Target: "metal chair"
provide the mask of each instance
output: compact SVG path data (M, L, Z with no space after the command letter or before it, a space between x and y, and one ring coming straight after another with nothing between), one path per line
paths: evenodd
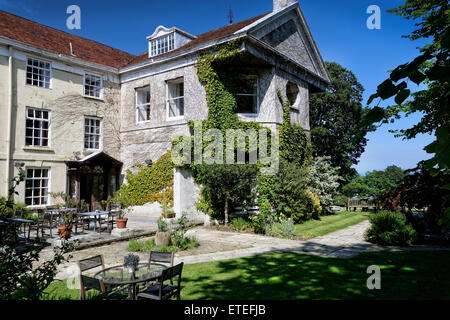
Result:
M99 255L89 258L78 261L78 266L80 270L80 299L83 300L86 298L86 291L93 289L98 290L99 288L99 284L98 279L90 277L83 275L83 271L84 272L101 266L103 271L105 269L103 255ZM106 289L104 285L103 283L103 289ZM101 285L100 288L101 290Z
M150 285L145 288L142 292L138 292L136 296L138 300L139 298L157 300L162 300L170 298L176 296L177 299L180 300L181 286L181 276L184 263L182 263L164 270L163 270L161 275L158 279L156 284ZM177 284L173 286L173 280L177 278ZM164 284L168 281L172 284Z
M82 300L86 300L86 288L90 288L87 290L91 290L91 289L99 291L101 293L100 297L105 298L111 298L115 300L124 298L124 296L120 294L118 290L108 290L102 279L93 278L85 275L80 275L80 289L81 287L80 298Z
M149 259L148 264L148 268L150 268L151 264L154 263L162 263L167 265L171 267L174 265L174 253L172 252L164 252L150 251Z

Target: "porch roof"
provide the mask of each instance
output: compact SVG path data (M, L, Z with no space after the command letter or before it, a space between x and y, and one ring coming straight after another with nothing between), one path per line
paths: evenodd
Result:
M94 161L97 162L101 161L110 163L117 166L122 164L122 162L114 158L106 153L102 151L98 151L91 154L82 159L78 160L72 160L66 161L66 163L69 167L78 166L85 164L89 164Z

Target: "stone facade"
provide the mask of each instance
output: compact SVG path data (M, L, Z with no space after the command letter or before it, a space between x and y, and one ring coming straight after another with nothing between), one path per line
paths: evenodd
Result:
M117 69L79 61L61 62L56 55L49 57L43 51L35 50L35 56L52 62L51 89L26 85L26 63L29 51L14 48L11 88L9 80L9 58L8 47L0 45L0 125L6 128L8 124L8 92L12 87L12 153L10 157L12 162L23 162L26 168L51 168L50 192L68 192L67 161L82 159L90 154L84 148L84 117L89 116L102 118L102 151L123 163L122 175L136 164L143 164L150 160L155 161L170 149L174 137L189 135L188 120L205 120L208 114L205 89L197 77L197 62L200 54L207 52L217 52L217 45L235 38L242 38L242 49L247 59L237 70L244 75L257 76L257 112L253 114L238 114L242 121L257 122L274 130L283 122L282 106L278 98L278 89L291 103L291 119L309 132L309 94L311 90L323 90L330 80L299 6L288 0L274 0L275 11L237 31L224 40L219 38L202 44L201 48L180 50L175 54L168 53L159 57L151 58ZM51 111L51 134L49 148L25 147L25 114L27 106ZM175 208L178 214L185 210L195 214L195 202L198 195L198 190L188 173L178 170L175 174ZM168 83L174 80L183 83L184 116L174 119L168 118ZM101 100L84 96L84 76L87 71L100 75L103 81ZM138 122L136 89L150 88L149 121ZM8 184L6 180L7 138L5 130L0 130L0 173L3 195L7 194ZM20 194L18 201L23 201L24 187L23 183L18 190ZM17 174L17 170L10 164L10 178ZM156 28L167 33L171 29Z

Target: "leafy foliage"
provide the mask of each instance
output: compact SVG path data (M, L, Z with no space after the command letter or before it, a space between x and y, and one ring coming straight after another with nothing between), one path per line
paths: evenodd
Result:
M55 247L53 257L43 263L36 265L39 260L40 254L45 245L38 240L28 245L22 246L18 241L17 228L12 225L2 231L2 237L0 237L0 300L38 300L44 296L44 290L53 282L56 275L58 265L71 256L65 258L65 254L72 250L72 246L65 244L61 248ZM22 182L24 177L21 170L19 176L15 177L13 185L9 191L9 200L3 201L0 210L0 219L4 219L15 209L15 205L11 195L17 194L15 190L18 185Z
M281 234L283 237L287 238L291 238L295 233L295 227L293 221L289 219L288 219L281 221L279 225L280 226Z
M250 217L251 221L251 225L255 233L265 234L268 229L273 224L272 209L271 205L268 199L264 197L258 199L259 207L259 212L254 216Z
M411 245L415 239L416 233L412 226L406 224L406 218L403 214L391 212L380 212L370 217L371 227L366 232L365 236L367 241L383 245L398 245L402 246L407 245Z
M238 217L240 218L234 218L231 223L234 229L235 230L239 232L240 231L244 230L248 227L248 223L246 219L242 217Z
M396 187L399 182L406 176L404 170L394 165L388 167L382 171L376 170L369 172L363 177L359 176L354 179L342 188L342 193L350 197L357 195L364 197L371 196L377 196L384 191L388 191Z
M218 218L224 218L225 224L228 223L229 214L233 207L241 205L245 201L249 201L253 198L252 191L257 183L255 179L258 169L256 165L241 164L223 165L218 164L206 165L207 164L195 167L195 171L196 182L202 185L201 194L204 199L211 207L211 209Z
M322 212L322 208L319 199L308 190L308 182L307 178L308 172L308 167L299 167L294 164L283 161L280 164L280 169L277 175L274 176L262 177L257 190L269 200L277 217L283 215L289 218L292 218L294 222L298 222L313 219L317 219Z
M417 112L423 113L421 120L410 128L394 132L404 139L413 139L419 134L434 134L435 140L423 149L428 153L433 154L432 158L424 162L424 169L430 170L431 175L436 175L440 172L445 175L449 175L450 159L450 122L449 93L450 63L449 55L450 41L450 23L449 4L447 0L408 0L402 5L389 11L407 19L418 20L416 24L418 28L411 34L403 37L413 40L422 39L431 39L431 42L420 49L421 53L413 61L399 66L392 71L389 78L379 85L376 93L369 98L368 105L377 97L384 100L395 96L396 105L383 109L377 106L371 109L362 123L363 126L378 122L387 123L400 118L403 112L406 117ZM450 221L450 196L444 195L444 213L446 217L443 222ZM422 84L427 88L413 93L408 88L408 80L417 85ZM441 188L447 188L444 184Z
M361 135L355 139L360 129L359 124L368 110L362 107L362 96L364 89L354 74L337 63L333 62L326 62L326 66L331 78L331 84L327 91L313 94L310 97L310 114L311 136L314 157L329 156L332 167L339 167L339 175L343 177L345 182L348 182L357 174L352 165L357 164L359 158L364 151L367 141L364 135ZM373 130L373 126L368 126L363 129L367 132Z
M167 152L154 163L150 166L137 165L141 170L134 175L129 169L126 174L127 184L123 184L118 192L116 199L119 202L125 207L140 205L143 205L149 202L160 201L164 197L169 198L169 202L173 203L173 193L166 191L173 187L173 165L170 152Z
M334 198L337 194L337 191L339 187L339 182L342 178L338 174L339 168L335 168L331 167L330 162L330 157L318 157L313 160L308 173L308 187L311 192L319 197L322 208L324 212L330 212L330 208L332 204Z

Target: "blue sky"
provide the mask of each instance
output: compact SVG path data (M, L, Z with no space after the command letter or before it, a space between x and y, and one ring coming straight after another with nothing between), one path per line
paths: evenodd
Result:
M199 34L228 24L228 10L231 5L236 21L244 20L272 10L272 0L131 0L127 1L85 0L56 0L52 1L20 0L0 0L0 9L5 10L52 27L82 36L134 54L140 54L147 50L146 38L160 25L168 27L176 26L193 34ZM353 72L365 89L364 104L378 85L388 77L387 71L411 60L418 55L417 47L424 45L423 41L412 41L400 37L414 31L414 23L385 11L405 2L401 0L313 0L300 0L301 6L316 42L325 61L335 61ZM430 157L422 148L433 140L430 135L422 135L411 141L403 141L387 131L393 129L409 128L420 119L420 115L414 115L383 127L368 135L369 142L359 164L354 167L363 174L371 170L382 170L393 163L405 169L414 167L417 162ZM66 30L67 7L73 4L80 6L82 15L81 30ZM366 21L369 16L366 12L368 5L378 5L381 9L381 30L369 30L366 26ZM388 105L385 101L380 106Z

